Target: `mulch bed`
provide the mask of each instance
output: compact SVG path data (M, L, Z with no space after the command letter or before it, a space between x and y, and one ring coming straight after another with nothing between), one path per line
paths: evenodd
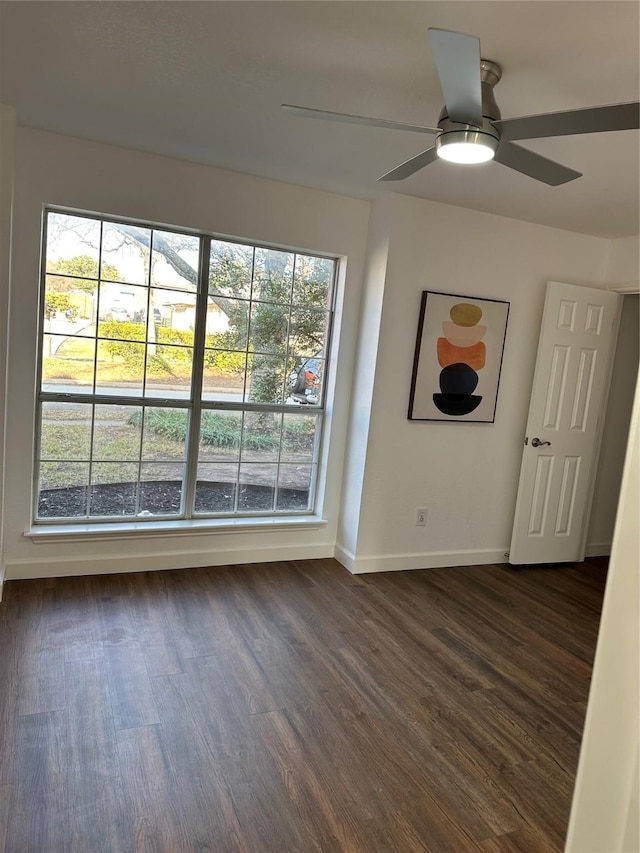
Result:
M135 483L118 483L92 486L90 515L97 517L122 516L134 516L136 510ZM45 490L40 493L38 508L38 518L74 518L86 516L87 496L87 487L69 487ZM178 481L144 481L140 485L140 497L139 512L145 511L155 515L166 515L179 514L180 508L182 484ZM201 513L233 513L234 484L198 480L196 491L195 511ZM258 485L243 485L240 490L239 511L256 512L272 510L273 491L270 487ZM279 489L279 510L298 511L307 509L308 491L293 489Z

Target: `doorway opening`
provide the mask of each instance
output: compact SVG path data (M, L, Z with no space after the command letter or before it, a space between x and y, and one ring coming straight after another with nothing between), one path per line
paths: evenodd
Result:
M613 535L635 390L638 376L640 356L640 294L627 294L623 298L619 331L617 340L609 394L595 481L594 495L588 524L586 557L609 555Z

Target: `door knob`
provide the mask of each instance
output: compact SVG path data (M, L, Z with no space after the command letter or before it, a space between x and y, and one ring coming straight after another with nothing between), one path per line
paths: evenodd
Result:
M544 446L546 445L551 446L551 442L547 441L541 441L538 437L534 437L531 441L531 445L534 447Z

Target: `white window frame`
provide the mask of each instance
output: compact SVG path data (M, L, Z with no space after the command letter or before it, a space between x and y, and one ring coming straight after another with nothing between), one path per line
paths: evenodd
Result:
M46 205L43 212L37 366L31 535L44 541L49 535L56 537L94 531L139 531L146 528L150 534L163 528L168 532L204 530L215 526L222 530L265 529L264 525L293 526L318 526L319 470L324 454L323 449L328 438L326 426L326 402L337 290L340 258L334 255L285 246L252 241L230 236L52 205ZM94 368L94 392L60 393L42 390L42 367L45 333L45 304L47 245L47 218L50 213L94 219L102 224L117 223L199 238L200 246L190 395L188 399L148 396L143 392L141 396L95 393L95 363ZM203 366L205 350L210 251L213 239L258 249L289 252L295 255L325 259L333 263L329 301L325 309L327 318L324 354L325 369L320 396L315 404L303 405L202 400ZM145 409L161 408L182 409L189 413L185 444L185 471L181 493L181 512L176 514L90 516L89 512L91 493L90 476L87 487L87 514L83 516L53 517L38 517L42 404L48 402L130 406ZM276 476L272 510L238 510L238 494L241 484L239 463L234 512L195 513L195 499L201 412L206 411L266 412L317 416L308 508L277 510L278 481ZM280 465L282 446L280 441L277 461L272 464ZM99 260L97 284L101 282ZM288 304L290 310L294 305L292 298ZM139 472L137 484L139 490L141 481Z

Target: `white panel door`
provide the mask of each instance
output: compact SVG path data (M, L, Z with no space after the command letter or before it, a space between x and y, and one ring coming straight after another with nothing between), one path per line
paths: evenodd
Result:
M550 281L547 291L523 455L509 559L512 564L570 562L584 559L585 512L590 504L592 476L598 448L617 329L621 297L616 293Z

